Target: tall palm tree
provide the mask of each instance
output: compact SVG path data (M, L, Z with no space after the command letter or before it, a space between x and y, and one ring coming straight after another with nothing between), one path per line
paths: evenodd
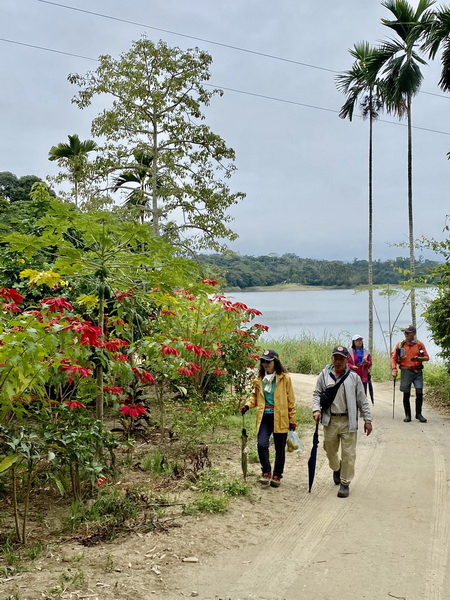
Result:
M382 23L391 29L397 34L397 38L383 43L377 50L368 62L368 67L372 80L381 79L385 90L384 99L386 109L400 118L406 115L408 147L407 155L408 221L410 266L410 279L414 282L415 274L413 202L412 139L412 99L419 91L423 77L419 66L427 63L419 54L420 50L419 42L423 33L433 20L433 11L429 8L434 4L434 0L420 0L415 11L406 0L386 0L381 4L392 13L395 19L382 19ZM416 326L416 310L415 291L413 286L410 299L411 309L411 323Z
M153 185L154 178L153 167L153 156L149 153L143 150L137 150L133 153L136 163L132 167L123 172L114 180L113 189L115 192L121 189L129 189L130 191L126 198L125 203L128 206L132 206L138 209L140 222L144 223L146 214L153 199L154 186ZM153 222L155 218L153 209L150 210ZM156 188L160 188L160 182L157 181ZM154 233L159 233L159 230Z
M72 182L74 186L75 205L78 206L79 185L83 179L85 167L87 163L87 154L97 149L97 144L92 140L81 141L78 135L68 135L69 143L60 143L49 150L49 161L57 161L60 166L68 169L69 173L69 178Z
M338 90L347 95L346 100L340 111L339 116L344 119L348 118L351 122L356 105L360 106L362 117L369 119L368 179L368 282L369 290L368 313L368 341L369 351L373 352L373 123L383 105L381 82L370 78L367 68L367 61L376 52L375 48L370 46L368 42L358 42L349 51L355 61L350 70L336 76L336 83Z
M450 7L442 7L434 13L434 20L425 27L423 31L423 40L422 50L429 52L429 59L434 59L439 49L442 51L441 58L442 67L441 76L439 81L439 85L443 91L450 91Z

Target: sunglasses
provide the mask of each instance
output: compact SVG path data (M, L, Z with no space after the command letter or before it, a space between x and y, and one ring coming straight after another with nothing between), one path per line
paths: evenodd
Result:
M273 361L271 360L269 360L261 359L261 364L269 364Z

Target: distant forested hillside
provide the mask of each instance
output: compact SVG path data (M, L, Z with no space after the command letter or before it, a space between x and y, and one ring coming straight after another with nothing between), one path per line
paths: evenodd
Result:
M367 277L368 265L366 260L354 260L351 264L339 261L319 260L300 258L294 254L253 256L244 255L226 256L218 254L212 255L202 255L198 257L201 262L214 265L225 280L228 287L234 287L245 288L259 286L270 286L280 284L293 284L313 286L329 286L350 288L367 284ZM394 260L382 261L375 261L373 265L373 277L375 285L398 284L408 280L409 258L398 257ZM419 259L416 266L416 277L423 277L425 282L431 272L439 263L434 261Z

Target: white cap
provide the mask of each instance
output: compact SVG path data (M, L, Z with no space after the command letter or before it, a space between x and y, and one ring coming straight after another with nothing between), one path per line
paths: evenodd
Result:
M358 334L354 335L353 334L352 341L355 341L359 339L363 339L363 336L362 336Z

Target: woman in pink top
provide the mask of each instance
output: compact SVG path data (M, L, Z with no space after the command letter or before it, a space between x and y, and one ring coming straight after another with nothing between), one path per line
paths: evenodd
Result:
M362 336L357 334L352 337L352 344L348 359L348 367L359 375L362 381L367 396L367 388L370 381L370 369L372 366L372 357L364 348Z

